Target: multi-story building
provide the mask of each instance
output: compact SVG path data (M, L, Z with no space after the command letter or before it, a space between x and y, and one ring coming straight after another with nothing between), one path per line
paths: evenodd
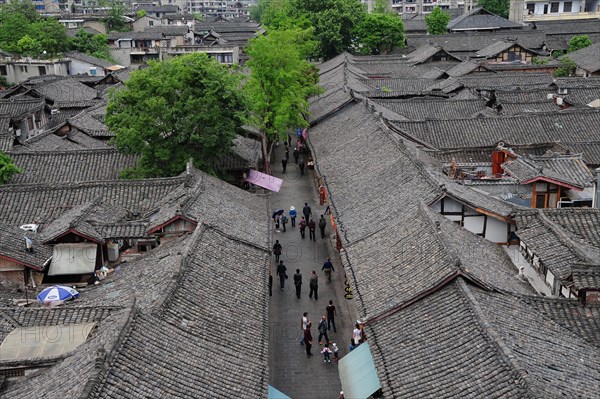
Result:
M443 10L456 9L464 8L467 11L471 10L474 6L474 0L390 0L389 8L401 14L407 13L411 14L430 13L436 6Z
M566 20L600 18L600 0L559 0L555 1L547 0L511 0L510 5L510 14L509 18L514 21L521 22L549 21L556 20Z
M235 18L247 16L249 15L249 7L255 4L256 0L237 0L233 1L229 0L187 0L187 11L192 14L198 13L206 17L216 17Z

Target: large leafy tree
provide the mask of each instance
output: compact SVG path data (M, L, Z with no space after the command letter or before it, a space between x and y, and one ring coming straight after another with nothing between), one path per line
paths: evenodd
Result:
M175 175L185 170L186 163L191 159L196 167L210 173L215 173L213 166L223 156L231 151L233 138L246 116L245 105L240 89L239 77L205 54L195 53L160 62L152 62L148 68L134 72L125 84L125 88L112 93L107 109L106 123L115 134L114 143L118 148L128 153L139 154L140 158L136 168L127 172L124 177L158 177Z
M510 0L478 0L477 5L482 7L488 11L504 18L508 18L509 16Z
M355 31L356 35L356 51L365 54L385 54L395 47L404 47L404 28L402 20L398 15L384 12L380 13L376 12L366 16L357 27Z
M579 36L574 36L569 40L568 45L568 52L572 52L590 46L592 43L588 35L577 35Z
M45 51L47 55L56 55L68 49L68 43L66 33L66 29L55 18L43 18L35 11L35 7L31 1L24 0L22 1L13 1L0 6L0 48L10 52L21 53L24 48L27 52L26 55L36 57L40 55ZM19 41L25 39L19 46Z
M5 184L9 182L13 175L21 172L21 169L14 165L12 158L6 154L0 151L0 184Z
M245 89L251 110L251 118L262 133L265 168L269 171L269 156L272 143L285 133L286 129L297 126L306 126L305 116L308 112L309 105L308 98L320 92L318 84L318 70L306 60L306 56L315 49L310 39L311 30L292 29L294 30L272 30L266 35L253 39L246 50L251 59L246 63L250 70L250 75L245 85Z
M434 35L439 35L446 34L447 30L448 24L451 18L450 15L445 12L436 6L430 14L425 17L426 24L428 33Z
M364 4L359 0L290 0L290 15L295 18L299 16L305 16L314 28L314 33L317 44L315 55L326 60L332 58L341 53L350 49L353 44L354 34L354 30L365 17L367 15Z
M93 34L81 29L77 32L74 38L70 39L70 48L73 50L92 55L99 58L112 61L109 50L107 36L103 34Z

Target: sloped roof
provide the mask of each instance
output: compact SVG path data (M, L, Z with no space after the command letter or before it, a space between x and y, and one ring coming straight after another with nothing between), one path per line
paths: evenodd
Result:
M159 25L157 26L149 26L144 29L145 32L157 33L161 33L165 36L183 36L187 34L191 29L186 25Z
M75 51L71 51L64 54L69 58L79 60L94 65L104 68L106 68L114 65L114 63L90 55Z
M37 84L33 87L33 91L50 102L81 101L90 100L98 98L98 91L72 78L65 78L61 79L56 79L48 82Z
M162 31L151 31L147 30L142 32L134 32L136 31L128 32L110 32L108 35L108 41L127 40L168 40Z
M519 156L514 160L507 162L503 164L503 169L522 184L526 184L540 180L545 180L572 187L582 189L586 187L591 187L594 177L590 171L583 162L581 154L571 155L561 155L554 153L548 153L541 156Z
M452 20L448 24L448 30L452 31L471 30L485 30L508 29L522 29L523 25L501 17L488 11L481 7L476 7L470 11Z
M101 150L60 151L30 152L19 152L10 154L17 166L23 171L13 177L9 183L13 184L76 182L110 180L118 179L120 171L126 168L135 166L138 157L133 155L126 155L114 149L105 149Z
M43 244L38 234L22 230L18 226L0 223L0 256L9 258L29 267L33 267L37 269L42 270L45 262L52 256L52 248ZM26 247L24 237L28 237L33 243L34 252L29 252L25 251ZM0 343L2 339L0 336Z
M439 53L442 53L451 60L459 60L451 54L446 51L441 47L436 45L425 43L412 52L406 55L410 63L415 64L420 64L428 61L430 58Z
M570 59L580 68L592 73L600 71L600 43L596 43L581 49L570 53L566 56Z
M485 291L460 279L383 320L366 326L367 335L376 338L377 345L370 345L382 385L383 395L391 397L422 396L475 398L484 396L494 398L540 398L558 395L572 395L587 396L597 391L600 366L597 355L597 348L580 336L542 313L522 296ZM540 299L547 308L562 306L552 300ZM587 364L593 371L586 373ZM574 302L573 307L584 308Z
M466 60L446 71L446 73L449 77L457 77L469 74L478 68L479 68L479 64L470 60Z
M23 99L16 97L8 99L0 99L0 115L5 115L10 116L11 119L18 119L29 113L36 112L44 108L45 104L44 99Z
M57 136L50 130L28 139L23 145L14 146L9 149L12 153L27 152L68 151L79 150L104 149L114 149L104 141L93 138L83 133L76 129L72 129L70 133L62 137Z
M483 99L459 100L451 100L436 98L423 97L405 100L391 99L374 99L373 101L410 120L416 120L458 118L464 117L466 118L475 116L486 107L486 101Z
M597 127L600 122L600 112L574 112L561 114L535 114L509 117L432 120L421 122L407 122L395 121L391 122L406 138L420 142L437 149L450 149L476 147L491 147L502 141L510 145L519 145L542 144L562 142L581 143L598 141Z
M574 267L581 264L589 264L596 263L595 272L600 275L600 267L597 263L600 248L563 227L549 218L544 210L520 210L514 213L517 224L517 235L540 259L544 266L550 270L556 278L566 281L571 277ZM568 216L574 218L578 217L579 213L574 213Z

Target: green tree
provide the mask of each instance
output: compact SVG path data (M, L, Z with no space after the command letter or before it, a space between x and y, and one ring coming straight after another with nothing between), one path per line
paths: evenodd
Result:
M568 45L568 53L573 52L586 47L590 46L592 43L588 35L577 35L579 36L574 36L569 40Z
M356 51L363 54L385 54L395 47L404 47L404 27L401 18L397 15L386 13L373 13L366 16L357 27L355 31L356 35Z
M115 134L113 141L118 148L126 152L141 155L136 168L127 172L125 177L149 177L172 176L184 171L188 160L192 159L195 166L209 173L215 173L213 165L232 149L235 134L247 116L244 100L240 90L240 78L202 52L177 57L161 62L150 62L149 67L134 72L125 84L125 88L112 92L107 108L106 123Z
M0 184L5 184L9 182L13 175L22 172L14 163L11 157L4 153L0 151Z
M389 12L388 5L389 3L385 0L376 0L373 12L376 13L384 13Z
M330 59L345 51L351 49L354 40L354 30L366 16L365 5L359 0L289 0L290 4L290 17L297 18L302 16L306 17L314 29L314 33L317 44L315 56L324 58L325 60Z
M102 5L109 5L110 7L106 21L108 31L117 31L121 32L126 31L131 30L125 21L124 16L127 9L126 4L122 1L116 0L109 3L105 0L103 0L99 3Z
M77 32L74 38L70 39L70 49L77 51L113 62L110 53L107 39L107 35L101 34L93 34L81 29Z
M250 69L250 75L245 86L245 90L251 111L251 121L261 132L263 144L263 157L265 161L265 169L270 172L269 157L273 142L284 135L286 129L293 127L306 126L306 117L309 107L308 98L321 92L318 83L318 70L306 60L306 56L314 50L313 46L308 38L311 32L298 29L292 30L272 30L267 34L251 40L247 49L250 59L246 64Z
M574 75L576 70L576 63L566 56L563 56L560 61L560 66L554 71L553 76L558 77L572 76Z
M147 15L147 14L146 10L142 10L137 10L135 13L136 18L138 19L142 18Z
M42 46L42 50L47 52L50 55L56 55L68 50L68 45L69 45L65 27L53 18L42 18L30 25L29 29L30 35L39 41Z
M492 13L500 16L504 18L508 18L509 16L510 0L478 0L477 5L482 7L486 10Z
M17 43L17 52L22 55L32 57L36 57L42 53L42 46L40 42L33 38L28 35L23 36Z
M450 15L445 12L436 6L430 14L425 17L425 21L427 26L427 30L429 34L436 35L442 35L447 33L448 24L451 18Z

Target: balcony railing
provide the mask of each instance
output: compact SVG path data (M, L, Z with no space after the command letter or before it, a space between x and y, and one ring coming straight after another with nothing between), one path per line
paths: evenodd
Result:
M528 22L543 21L571 20L584 19L600 18L600 10L595 12L589 12L567 13L545 14L533 14L524 16L524 21Z

